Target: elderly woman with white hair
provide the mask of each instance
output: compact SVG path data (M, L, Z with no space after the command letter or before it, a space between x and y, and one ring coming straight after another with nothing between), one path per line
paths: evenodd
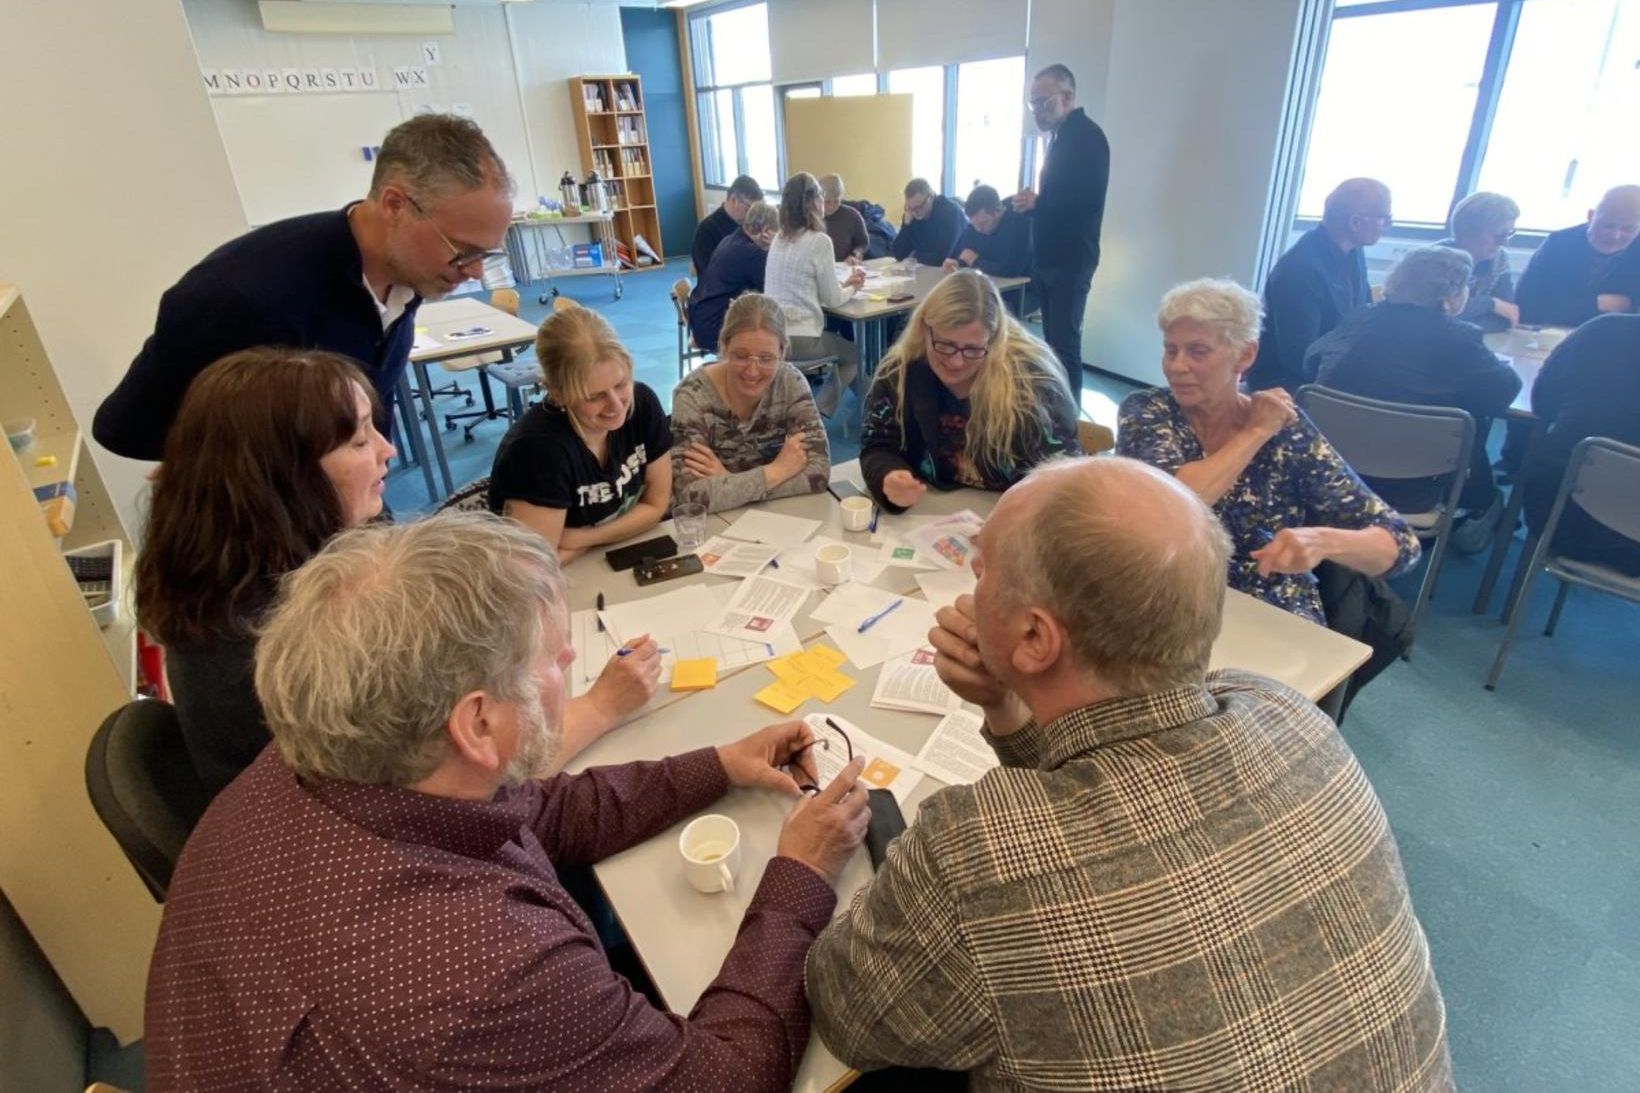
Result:
M1453 547L1463 553L1483 549L1501 506L1486 448L1490 419L1504 415L1521 388L1521 378L1484 345L1479 328L1456 317L1464 310L1471 273L1471 255L1459 249L1433 245L1408 252L1388 273L1383 301L1356 313L1314 345L1306 356L1306 366L1322 385L1342 391L1395 402L1463 408L1478 420L1470 470L1459 504L1468 513L1454 532ZM1443 492L1433 481L1404 480L1370 484L1401 511L1420 512L1434 507Z
M1230 586L1324 625L1327 621L1313 570L1328 560L1369 577L1389 576L1412 565L1421 551L1416 537L1398 514L1362 482L1279 387L1246 395L1238 383L1257 355L1261 316L1259 297L1231 280L1200 280L1175 287L1164 296L1158 316L1164 347L1162 366L1168 385L1128 395L1120 407L1117 451L1173 473L1214 509L1232 538L1235 550L1228 569Z
M1474 263L1468 283L1469 300L1458 316L1490 332L1507 329L1519 323L1519 309L1515 303L1512 272L1504 245L1514 234L1520 211L1517 203L1506 195L1478 190L1462 199L1453 209L1449 223L1451 237L1440 241L1439 246L1456 248L1467 253Z

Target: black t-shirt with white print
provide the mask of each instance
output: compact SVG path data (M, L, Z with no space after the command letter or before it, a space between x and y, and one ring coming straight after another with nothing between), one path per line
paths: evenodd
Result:
M545 402L532 408L510 428L498 447L490 481L489 508L499 515L508 499L566 511L565 527L592 527L620 516L635 505L643 493L646 467L654 460L667 458L673 442L668 418L653 390L641 382L634 383L632 408L624 425L608 434L607 462L601 467L573 427L566 411Z

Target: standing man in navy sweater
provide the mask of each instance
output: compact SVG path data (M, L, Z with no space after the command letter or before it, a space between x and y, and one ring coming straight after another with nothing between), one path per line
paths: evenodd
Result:
M94 415L93 435L108 450L134 459L160 460L171 422L194 375L229 352L262 344L337 351L355 360L370 379L385 410L390 408L414 339L415 314L422 299L438 299L481 271L483 261L501 247L512 213L512 180L482 131L469 120L447 115L422 115L396 126L383 140L367 198L339 210L294 217L260 227L221 246L198 263L161 297L155 328L124 377Z
M1076 80L1068 67L1057 63L1039 71L1031 84L1029 104L1039 130L1051 136L1039 181L1040 192L1026 188L1012 198L1014 209L1032 217L1033 281L1041 306L1044 336L1065 369L1078 404L1083 383L1081 341L1086 303L1100 254L1100 236L1109 177L1110 147L1104 131L1075 104Z

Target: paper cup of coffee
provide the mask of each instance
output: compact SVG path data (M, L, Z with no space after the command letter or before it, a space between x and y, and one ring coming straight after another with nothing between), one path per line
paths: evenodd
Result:
M815 552L817 574L823 583L833 585L843 583L851 578L851 551L848 546L841 544L827 544L819 547Z
M869 529L874 503L868 498L860 496L852 496L841 500L842 525L845 529L851 531L864 531Z
M683 859L685 876L691 886L703 893L712 894L734 891L734 879L740 863L740 831L733 820L719 813L698 817L685 827L679 838L679 851Z

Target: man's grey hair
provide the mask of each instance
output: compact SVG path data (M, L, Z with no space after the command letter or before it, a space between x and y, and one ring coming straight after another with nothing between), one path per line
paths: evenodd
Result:
M1512 198L1496 192L1478 191L1465 197L1453 208L1449 221L1449 229L1455 239L1471 238L1478 235L1499 233L1505 228L1512 225L1520 216L1519 206Z
M779 211L777 207L764 201L759 201L752 204L742 222L741 227L747 234L756 236L764 231L778 231L779 221Z
M384 185L396 182L425 206L487 185L512 195L515 185L505 166L479 126L469 119L447 114L418 115L394 127L384 139L376 159L370 194L376 197Z
M1005 598L1048 610L1064 625L1075 661L1123 694L1145 694L1202 683L1221 624L1231 543L1217 517L1190 491L1167 473L1130 458L1103 456L1052 459L1035 468L1029 478L1047 478L1031 519L1021 519L999 561L1007 576ZM1175 514L1181 506L1191 515L1162 529L1136 526L1133 512ZM1139 490L1153 495L1130 505Z
M1384 297L1388 302L1438 308L1451 297L1467 287L1473 270L1473 260L1467 252L1453 247L1429 246L1408 251L1388 273L1384 286Z
M1364 216L1374 214L1376 206L1389 199L1391 192L1386 184L1376 179L1361 177L1344 180L1325 197L1322 222L1339 229L1347 228L1351 218L1358 215Z
M1208 278L1179 284L1167 292L1162 299L1157 316L1158 328L1164 333L1175 323L1182 320L1194 321L1213 328L1231 349L1238 351L1259 340L1263 309L1259 297L1233 280Z
M1074 94L1076 90L1076 80L1071 70L1063 64L1055 63L1047 66L1036 73L1035 79L1051 78L1064 89Z
M831 201L841 201L845 193L845 184L841 175L836 173L829 173L821 176L817 180L824 198Z
M904 188L904 197L908 199L919 195L934 196L933 188L926 178L916 177L907 182Z
M303 567L286 576L260 634L256 651L255 684L271 735L289 766L298 774L358 783L410 786L430 776L448 754L447 722L461 697L482 690L498 701L528 704L540 694L533 664L546 646L549 627L561 627L562 578L554 548L535 532L488 513L449 512L404 525L375 524L341 533Z

